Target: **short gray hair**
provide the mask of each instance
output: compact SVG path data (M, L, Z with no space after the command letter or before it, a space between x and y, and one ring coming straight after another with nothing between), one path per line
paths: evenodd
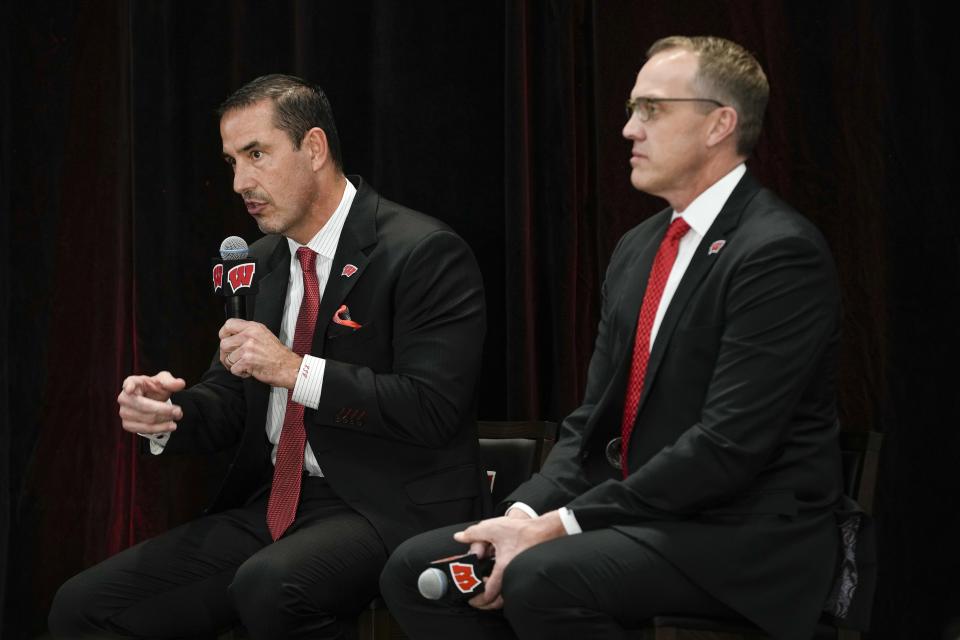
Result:
M737 138L737 152L744 156L751 154L758 140L769 95L769 85L765 74L759 63L753 55L737 43L719 37L705 36L690 37L682 36L670 36L656 41L647 52L648 59L661 52L673 49L682 49L697 54L699 62L694 84L709 95L701 96L715 99L734 108L738 115Z

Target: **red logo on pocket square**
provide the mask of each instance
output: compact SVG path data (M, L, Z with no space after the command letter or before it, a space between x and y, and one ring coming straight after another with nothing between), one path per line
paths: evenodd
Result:
M708 251L708 255L712 255L718 253L724 246L726 242L725 240L718 240L713 242L710 246Z
M353 328L355 330L360 328L363 326L351 319L348 307L345 304L340 306L333 316L333 322L337 324Z
M351 276L358 271L358 267L349 263L344 266L340 276L352 277Z

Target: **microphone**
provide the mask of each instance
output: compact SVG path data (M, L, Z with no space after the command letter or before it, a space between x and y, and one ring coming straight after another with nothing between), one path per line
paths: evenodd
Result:
M238 236L229 236L222 241L220 248L220 259L212 259L212 274L214 293L225 298L225 318L246 318L246 296L257 294L257 282L255 278L257 260L248 258L249 249L246 242Z
M494 558L478 558L476 554L466 553L445 558L431 562L428 568L423 571L418 579L418 590L423 597L429 600L445 600L453 602L465 601L484 591L484 584L481 578L489 576L494 564Z
M223 260L242 260L247 258L249 249L246 241L238 236L229 236L222 241L219 251L220 255Z

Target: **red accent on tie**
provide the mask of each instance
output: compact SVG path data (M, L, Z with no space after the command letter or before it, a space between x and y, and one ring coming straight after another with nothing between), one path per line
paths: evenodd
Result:
M273 540L279 539L294 520L300 495L306 437L303 419L305 406L292 401L293 390L289 390L286 407L277 453L272 485L267 510L267 524ZM306 247L300 247L297 252L303 274L304 292L297 319L292 350L302 356L310 352L320 301L319 286L315 267L317 254Z
M645 293L638 317L630 373L625 400L621 430L621 457L623 478L628 476L627 459L627 452L641 397L650 353L650 340L652 328L665 286L677 256L679 243L691 226L681 217L677 217L670 225L657 251L649 276Z

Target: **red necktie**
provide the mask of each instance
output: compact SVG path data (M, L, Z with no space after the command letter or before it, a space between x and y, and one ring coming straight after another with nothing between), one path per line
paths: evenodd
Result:
M634 425L643 388L650 352L650 340L652 328L665 286L677 256L679 242L690 227L682 217L677 217L670 225L657 251L649 276L646 290L638 316L630 373L625 400L621 430L621 453L623 477L627 478L628 472L626 461L629 441Z
M303 419L304 405L292 401L292 389L288 393L287 403L277 453L272 485L267 510L267 523L273 540L277 540L294 520L300 495L306 437ZM297 319L292 350L302 356L310 352L319 306L319 288L315 266L317 254L306 247L300 247L297 252L303 275L304 293Z

